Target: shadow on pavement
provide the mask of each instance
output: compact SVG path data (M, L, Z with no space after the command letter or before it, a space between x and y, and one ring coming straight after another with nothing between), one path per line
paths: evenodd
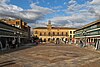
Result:
M6 50L0 50L0 55L2 55L13 52L26 49L31 48L35 46L39 46L37 45L32 43L30 44L26 45L28 44L15 48L8 49Z
M7 60L9 61L5 61L0 63L0 67L4 67L5 66L16 64L14 61L15 60Z

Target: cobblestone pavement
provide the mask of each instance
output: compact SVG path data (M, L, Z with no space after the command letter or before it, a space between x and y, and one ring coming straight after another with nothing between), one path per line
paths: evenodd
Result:
M48 43L44 45L33 46L30 48L25 49L9 53L2 55L0 55L0 67L93 67L91 66L96 67L100 67L100 53L92 50L93 51L82 48L77 47L73 45L68 45L60 44L61 45L50 44ZM96 66L93 66L94 65Z

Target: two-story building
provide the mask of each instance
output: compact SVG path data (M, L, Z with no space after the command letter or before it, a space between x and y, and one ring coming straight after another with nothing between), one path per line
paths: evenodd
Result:
M100 20L98 20L93 22L92 22L86 25L81 28L76 30L75 33L75 37L78 42L81 38L82 39L84 40L86 44L96 44L97 40L100 39Z
M52 41L50 40L56 41L56 39L60 39L63 40L61 39L66 38L66 40L71 41L74 37L74 31L77 29L75 28L61 27L56 27L52 26L51 21L48 21L48 23L47 27L39 27L33 28L33 36L35 36L39 37L39 39L43 40L41 41L46 41L47 42Z
M7 45L8 44L11 45L11 44L9 44L10 43L12 42L12 40L14 40L15 39L17 43L23 44L22 43L28 43L28 40L30 40L29 38L30 38L30 27L28 25L21 21L17 21L17 22L15 22L16 20L14 21L14 20L9 20L9 21L7 19L4 20L4 19L3 20L0 20L0 48L5 48ZM10 23L10 21L12 22ZM12 21L14 21L13 23ZM16 24L17 24L17 25ZM19 24L19 25L18 24ZM20 25L21 24L21 25ZM17 25L18 25L18 26ZM19 27L18 27L19 26Z

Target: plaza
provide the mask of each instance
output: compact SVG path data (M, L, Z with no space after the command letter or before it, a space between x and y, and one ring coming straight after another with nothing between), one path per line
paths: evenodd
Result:
M0 0L0 67L100 67L100 11L100 0Z
M99 51L91 50L93 49L89 50L86 48L81 48L77 46L72 44L68 45L69 44L64 44L60 45L62 44L48 43L44 43L46 44L40 44L37 46L33 46L32 44L28 46L27 47L27 48L21 50L17 50L12 52L10 52L3 54L0 55L0 67L94 67L93 65L95 65L95 67L98 67L100 66L99 61L100 63L100 53Z

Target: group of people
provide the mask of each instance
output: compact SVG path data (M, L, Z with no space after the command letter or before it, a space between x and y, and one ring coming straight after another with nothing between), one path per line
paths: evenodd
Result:
M65 38L63 38L63 41L66 45L68 42L69 41Z
M89 45L94 46L96 50L100 49L100 39L97 40L97 41L92 44L90 42ZM82 39L81 41L80 39L79 44L81 48L87 46L86 41L85 43Z
M84 43L81 39L80 41L80 46L81 48L84 47Z
M17 39L9 39L11 40L0 41L0 49L2 49L6 48L6 49L10 48L14 48L19 47L20 44Z
M60 44L60 39L58 37L56 40L56 44Z
M61 39L57 38L56 40L56 44L59 44L63 42L63 43L67 44L68 42L69 41L65 38Z

